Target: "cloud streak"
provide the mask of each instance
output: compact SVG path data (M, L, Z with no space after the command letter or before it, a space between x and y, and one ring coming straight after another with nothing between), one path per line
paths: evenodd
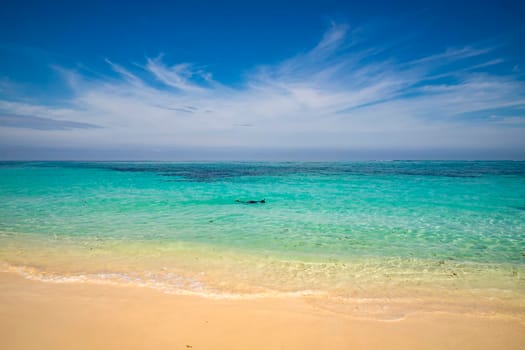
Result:
M62 120L57 120L33 116L11 115L0 115L0 126L18 128L22 128L36 130L61 130L84 129L100 128L99 126L92 124Z
M521 122L525 116L525 85L515 72L507 75L491 73L486 68L505 63L491 48L469 46L453 48L424 57L413 57L403 60L388 56L378 48L352 42L352 30L346 25L333 24L313 48L278 64L254 67L240 86L228 86L214 80L211 73L191 63L165 64L162 56L147 58L145 64L128 67L105 60L116 76L88 77L78 71L61 69L64 80L72 90L73 96L60 104L49 105L0 99L0 126L1 144L27 146L28 139L34 144L83 147L217 147L250 148L367 149L504 148L525 150L525 124Z

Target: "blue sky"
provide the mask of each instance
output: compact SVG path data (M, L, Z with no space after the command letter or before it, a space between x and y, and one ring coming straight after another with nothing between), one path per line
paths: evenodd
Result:
M280 159L320 160L353 159L482 159L525 159L525 24L525 6L518 2L447 1L433 2L414 1L318 2L311 4L284 1L244 2L134 2L6 1L0 13L0 159Z

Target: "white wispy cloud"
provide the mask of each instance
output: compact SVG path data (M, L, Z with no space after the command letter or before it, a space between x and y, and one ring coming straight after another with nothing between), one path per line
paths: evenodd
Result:
M504 63L503 58L495 57L492 49L467 46L409 60L399 61L372 47L354 46L352 42L352 29L346 25L332 24L316 46L276 65L262 65L247 73L245 83L235 87L216 82L209 71L190 63L166 64L163 56L148 58L142 66L105 61L117 76L85 76L79 71L57 68L73 92L71 97L51 105L4 99L0 99L0 111L11 118L9 123L0 124L1 145L41 145L87 147L154 147L183 146L187 147L314 148L496 148L512 147L525 150L525 129L519 118L525 118L525 83L511 74L500 75L479 69ZM67 129L37 128L21 122L22 116L29 116L42 124L44 119L67 125ZM512 119L494 117L499 111L513 111ZM74 129L75 125L93 125L98 127Z
M482 55L486 54L490 52L490 48L475 48L467 46L462 48L456 49L448 49L444 52L421 58L411 61L411 64L417 64L429 62L444 61L455 61L468 58Z
M191 64L187 63L176 64L170 67L165 66L162 60L162 55L155 59L147 59L146 69L160 81L166 85L177 89L183 92L203 92L203 88L193 81L200 78L207 82L211 82L211 75L202 71L194 70Z

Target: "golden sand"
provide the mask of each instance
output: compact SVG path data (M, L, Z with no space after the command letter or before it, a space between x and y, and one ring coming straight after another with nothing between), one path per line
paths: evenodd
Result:
M125 287L84 283L48 283L29 280L12 273L0 273L0 348L5 350L16 349L525 349L525 323L519 319L446 312L413 313L397 321L385 321L355 318L351 315L317 307L305 298L266 298L251 300L215 300L192 296L171 295L145 288L127 286Z

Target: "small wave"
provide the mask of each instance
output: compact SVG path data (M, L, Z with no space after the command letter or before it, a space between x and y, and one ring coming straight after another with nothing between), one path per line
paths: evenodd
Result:
M267 289L262 291L246 292L239 293L211 288L198 278L182 276L170 272L165 274L153 273L145 273L141 274L116 272L109 272L66 274L46 271L42 268L23 265L14 265L0 262L0 272L12 273L17 274L27 279L46 283L65 284L86 284L125 287L133 287L146 288L173 295L197 297L214 300L253 300L267 298L301 298L306 297L309 304L317 309L336 314L350 316L354 318L378 320L388 322L398 322L415 313L430 313L441 312L469 314L484 317L501 317L523 321L523 311L525 307L521 299L495 297L488 299L484 295L475 299L473 292L467 295L453 294L447 295L443 294L411 295L393 297L380 295L365 297L353 295L342 295L325 290L312 290L282 291Z
M4 264L1 269L2 272L15 273L22 276L27 279L44 282L61 284L62 283L85 283L101 285L122 286L129 286L154 289L169 294L191 296L196 296L205 298L219 300L232 299L256 299L274 297L290 297L319 296L326 295L325 291L304 290L289 292L285 292L270 290L263 292L255 292L235 293L208 288L203 282L197 279L176 275L172 273L160 274L147 273L142 276L118 272L92 273L87 273L64 275L46 272L34 267L26 266L19 266Z

